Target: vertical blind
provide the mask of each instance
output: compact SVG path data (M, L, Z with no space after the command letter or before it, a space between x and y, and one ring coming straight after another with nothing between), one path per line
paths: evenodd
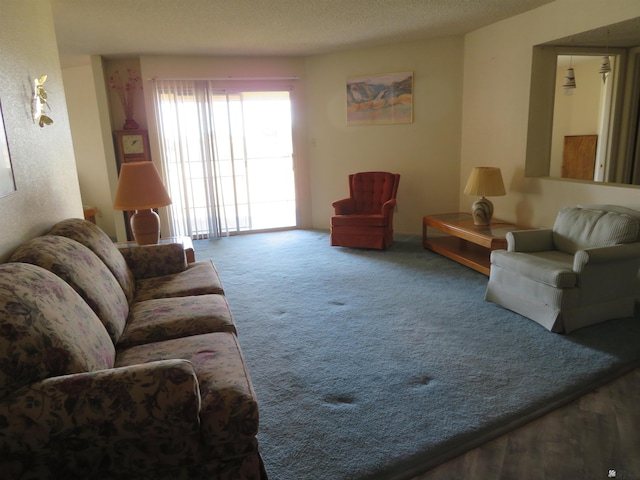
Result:
M291 133L291 113L289 91L247 92L215 89L207 80L156 80L155 99L163 168L169 192L173 202L168 211L173 235L185 235L197 239L215 237L235 232L296 226L295 195Z

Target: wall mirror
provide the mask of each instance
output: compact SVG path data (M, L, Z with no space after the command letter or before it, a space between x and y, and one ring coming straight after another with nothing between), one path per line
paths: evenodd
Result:
M529 121L525 175L529 177L549 177L640 186L640 18L631 20L548 42L533 48ZM563 88L569 67L574 75L576 88ZM603 76L601 70L604 57L609 61L611 71Z

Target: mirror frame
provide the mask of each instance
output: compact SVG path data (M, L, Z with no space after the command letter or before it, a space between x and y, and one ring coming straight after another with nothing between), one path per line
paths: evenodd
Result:
M633 163L640 164L640 152L636 152L634 160L634 150L640 148L638 113L640 106L640 87L637 80L640 76L640 38L625 39L625 45L616 44L613 35L610 42L616 47L609 47L609 32L617 26L613 25L539 45L533 46L525 168L524 177L550 178L566 181L634 187L640 184L640 167L633 169ZM590 180L576 180L549 176L550 169L556 81L557 59L558 55L616 55L616 71L607 148L607 156L611 165L608 171L615 172L615 177L606 182L597 182ZM600 32L600 37L608 41L593 42L594 32ZM631 23L622 22L634 26L640 19L633 19ZM581 34L587 40L581 41ZM636 178L631 178L632 172Z

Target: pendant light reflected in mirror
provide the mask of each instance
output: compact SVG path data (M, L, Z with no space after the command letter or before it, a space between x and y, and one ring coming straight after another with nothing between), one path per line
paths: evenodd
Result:
M564 94L568 96L572 95L573 91L576 87L575 75L574 70L572 66L572 56L570 59L570 64L565 75L563 84L562 86L564 90Z

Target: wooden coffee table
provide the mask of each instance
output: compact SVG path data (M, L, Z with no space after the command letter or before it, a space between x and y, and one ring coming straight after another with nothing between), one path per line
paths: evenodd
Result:
M490 274L490 253L494 250L507 248L506 234L511 231L528 229L497 219L492 219L491 224L487 226L478 226L474 224L471 214L458 212L445 214L430 215L423 217L423 246L482 273L486 275ZM427 234L427 227L433 228L435 234Z

